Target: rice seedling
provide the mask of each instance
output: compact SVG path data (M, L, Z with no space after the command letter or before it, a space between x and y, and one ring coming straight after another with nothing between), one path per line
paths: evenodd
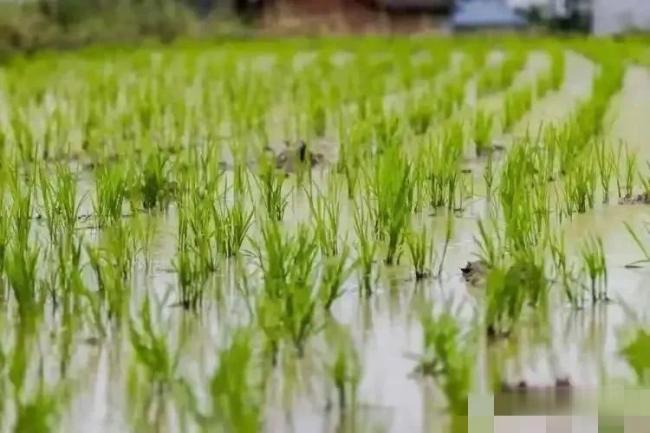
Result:
M354 229L356 236L356 240L355 244L357 251L358 261L360 270L362 286L364 293L369 296L372 292L372 278L375 259L378 251L378 243L375 237L375 233L372 227L372 223L370 213L365 202L357 203L354 209Z
M66 167L62 166L58 166L55 172L54 181L52 182L42 166L39 173L40 189L46 223L48 224L50 240L54 242L59 236L60 231L69 235L73 232L79 218L81 202L77 197L77 180L73 173Z
M567 214L570 216L575 212L584 213L588 210L593 208L595 203L595 191L597 178L596 175L596 168L588 156L584 162L575 165L565 178L564 187L565 191L564 194L566 201Z
M9 244L4 261L4 271L17 303L20 318L27 323L31 320L35 319L39 312L43 300L38 279L37 272L40 254L40 249L36 246L28 244L22 244L19 242L14 242Z
M638 165L636 153L630 151L626 145L625 147L625 159L623 162L623 166L622 171L623 177L621 180L620 176L617 176L617 186L619 198L632 198L634 191L634 181L637 175L637 169ZM618 152L618 161L621 160L622 153L624 145L620 145Z
M196 234L192 235L186 221L182 220L179 223L178 244L176 258L174 263L174 267L178 276L178 282L180 291L179 296L179 305L186 309L195 309L200 305L202 298L204 286L208 279L210 273L216 269L216 261L210 248L210 245L196 236Z
M269 217L279 221L283 219L286 208L288 204L288 193L283 192L283 187L286 178L285 174L280 172L268 164L262 170L258 178L258 185L261 191L263 203Z
M549 244L552 259L556 274L555 279L561 287L567 299L574 308L582 308L584 304L584 286L580 283L579 278L576 274L576 270L574 265L570 263L567 256L565 240L564 236L560 235L551 236Z
M137 317L131 317L129 325L129 338L136 358L138 362L143 368L145 373L152 384L160 390L169 385L170 381L174 380L178 363L178 355L173 353L169 347L166 335L164 331L159 329L154 321L156 320L150 298L146 297L138 312Z
M41 384L41 389L38 390L35 395L24 401L17 399L15 421L12 431L16 433L42 432L46 433L56 431L57 429L55 420L60 409L61 405L60 397L57 393L43 389Z
M424 134L428 129L434 119L436 110L429 98L420 96L419 99L412 102L413 107L408 112L408 120L411 128L415 134ZM452 108L448 108L443 111L450 111L454 108L452 104Z
M611 183L616 167L616 162L614 151L608 146L604 140L599 140L596 145L596 163L600 182L603 193L603 203L609 203L609 195Z
M630 341L625 345L621 351L622 355L630 366L634 371L637 377L639 384L647 384L650 380L650 333L644 329L638 329L635 333L634 338L630 338Z
M456 209L456 197L460 188L460 163L463 150L464 137L462 125L454 124L449 127L444 137L440 140L430 135L428 142L422 147L419 160L424 164L423 168L428 186L428 194L431 207L435 209L444 207L450 210Z
M359 356L350 336L346 334L344 330L337 330L335 337L335 347L333 359L327 367L328 373L336 390L339 411L343 412L356 409L358 388L361 378L361 369Z
M542 259L537 257L535 251L519 253L513 257L511 264L504 268L498 267L491 268L487 275L486 286L487 305L486 310L486 324L489 336L508 336L515 330L527 306L533 309L541 308L545 305L548 292L548 282L544 274L544 265Z
M219 199L212 204L212 217L215 234L217 249L226 257L234 257L240 252L254 219L254 210L249 210L245 198L245 183L243 179L244 172L240 169L236 171L235 186L233 193L232 203L229 205L225 199ZM225 186L224 196L225 197L228 187Z
M492 149L491 141L494 125L495 116L491 113L489 113L484 110L478 110L474 117L474 124L473 128L474 132L473 137L477 154L481 155Z
M315 194L307 189L306 191L311 213L311 217L314 222L316 235L320 246L320 250L323 255L329 257L336 256L339 252L339 232L341 208L337 189L333 188L327 195L321 192L316 192Z
M248 329L239 329L234 332L228 346L219 352L217 365L208 382L207 393L209 397L209 411L203 413L197 401L198 396L192 397L195 416L202 431L255 433L261 428L263 417L265 381L265 376L257 371L254 347L253 332Z
M499 63L483 70L477 80L477 89L479 96L503 90L512 84L516 75L524 67L526 60L526 54L520 50L514 50L507 54L505 59Z
M424 225L417 231L412 229L407 235L407 241L406 241L414 270L414 273L416 280L425 279L431 275L431 268L434 263L434 250L433 239L426 225Z
M511 90L506 93L504 101L502 125L504 131L510 131L515 124L522 118L524 114L530 110L533 102L533 94L531 86L525 86L520 88Z
M150 154L145 158L140 182L140 193L142 197L142 205L147 211L156 208L164 209L168 204L171 192L171 184L168 179L169 175L168 169L169 161L169 156L161 152L156 152Z
M356 262L350 263L349 255L350 255L348 247L346 245L339 255L326 258L323 267L319 290L323 307L328 312L332 305L343 293L342 291L343 285L349 276L356 268Z
M628 264L626 267L630 268L647 263L650 263L650 248L646 244L641 238L637 232L629 223L625 222L624 224L627 231L630 235L639 249L643 254L643 258Z
M419 318L423 334L423 351L419 364L418 371L422 374L432 376L441 382L441 387L447 400L451 414L456 415L467 415L468 408L467 403L471 388L472 364L473 359L471 337L462 332L458 323L452 312L446 311L434 315L432 305L425 305L421 310Z
M399 262L403 245L406 226L413 205L414 181L412 166L400 153L397 146L387 150L377 162L371 180L371 190L376 208L372 211L376 219L375 226L378 234L386 239L386 250L385 263L391 265Z
M554 47L554 48L550 50L551 62L551 88L556 91L560 89L565 80L566 66L566 57L564 52L562 49Z
M585 241L581 248L581 255L583 262L583 270L589 278L592 302L603 301L608 301L607 293L608 277L607 265L602 238L593 236Z
M124 205L129 195L129 187L127 178L128 174L124 166L118 165L107 166L98 168L96 172L96 186L95 197L93 203L94 212L100 226L107 226L117 221L122 218Z
M306 340L318 330L316 315L320 297L314 288L316 261L318 246L314 233L304 225L299 226L295 236L285 234L277 222L267 221L262 230L262 245L255 244L258 265L263 275L264 287L261 306L267 314L273 314L284 335L293 345L300 357L304 354Z

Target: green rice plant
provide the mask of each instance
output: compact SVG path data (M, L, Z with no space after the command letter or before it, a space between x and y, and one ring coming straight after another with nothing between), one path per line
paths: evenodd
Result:
M359 182L362 162L362 154L365 149L362 144L370 141L369 134L370 136L369 128L364 124L352 126L351 131L347 135L343 132L340 133L341 139L339 159L336 170L344 175L346 181L348 199L353 199Z
M321 192L313 193L310 188L305 189L311 213L311 219L313 220L316 234L319 244L321 253L328 257L335 257L339 252L339 232L341 208L338 196L338 192L335 187L326 195Z
M351 337L346 330L338 327L333 339L334 343L333 358L327 366L327 372L336 390L339 411L343 412L347 411L354 410L357 404L357 392L361 377L361 370L360 359Z
M228 346L219 352L217 365L208 382L209 413L202 413L196 396L193 397L192 409L195 413L199 425L204 432L219 432L224 433L234 431L245 433L254 433L259 431L262 425L266 382L264 374L259 374L255 358L253 332L248 329L239 329L234 332Z
M326 257L323 265L322 274L320 281L319 290L323 308L328 312L335 300L342 296L342 292L343 285L349 276L356 268L356 262L350 262L349 257L349 248L345 245L339 255Z
M608 271L602 238L594 236L590 236L581 246L581 255L583 262L583 270L589 279L592 302L603 301L607 301Z
M69 235L73 232L79 218L81 204L81 200L77 200L77 180L69 168L61 165L57 167L52 181L42 166L39 173L39 181L41 196L46 222L48 226L51 241L55 242L61 232Z
M9 243L4 260L4 269L9 285L12 289L14 296L18 306L18 310L21 321L28 323L36 318L42 305L43 300L38 279L38 269L40 253L40 247L18 240Z
M521 88L509 90L505 96L503 106L503 117L502 122L504 131L510 131L515 124L523 117L525 113L529 111L532 106L533 98L532 88L529 86L525 86Z
M443 268L446 260L448 250L454 233L455 221L453 215L448 215L447 218L445 228L445 237L443 247L441 252L438 266L437 276L439 279L442 275Z
M628 232L634 241L637 246L643 254L643 258L626 265L626 267L630 268L635 267L642 264L650 263L650 248L646 244L641 238L639 234L635 231L629 223L625 222L624 224Z
M286 208L288 204L288 193L283 192L283 186L286 179L286 175L267 164L261 171L257 179L262 195L262 201L269 217L279 221L283 219Z
M402 135L402 127L401 118L394 114L381 113L374 121L373 129L374 135L374 154L381 155L386 149L396 149L400 143Z
M406 225L413 206L414 182L414 177L411 163L404 158L396 146L387 150L376 163L370 186L374 204L375 226L378 234L386 239L387 245L385 263L391 265L399 262L406 229Z
M477 110L474 117L473 132L473 136L476 148L477 155L482 155L491 150L492 148L491 139L494 128L495 118L494 114L490 113L485 110Z
M622 169L624 177L621 180L620 176L617 176L617 186L619 198L623 197L628 199L633 197L634 189L634 181L638 172L637 154L633 152L625 145L625 158ZM618 156L619 166L623 151L623 145L619 145Z
M431 268L434 263L434 241L432 236L427 228L426 223L418 230L411 229L406 236L406 241L414 270L415 280L421 280L431 276Z
M188 226L190 224L182 218L179 222L177 251L174 263L174 268L177 274L179 287L180 291L178 304L184 308L193 310L200 306L202 300L204 287L209 277L209 273L216 270L216 259L213 258L213 254L210 250L210 245L203 241L197 239L195 232L191 232Z
M175 378L179 359L178 354L174 354L170 348L167 339L165 331L157 327L155 322L156 318L152 316L152 311L153 307L149 297L147 296L141 306L136 317L131 317L129 324L129 339L135 356L138 362L144 369L145 374L150 382L155 386L161 388L168 386Z
M233 196L232 202L228 204L226 199L217 199L212 205L212 210L211 214L215 232L214 235L216 239L217 249L226 257L234 257L239 253L250 229L253 222L254 214L254 210L249 210L245 201L245 183L243 180L243 171L237 170L235 181L236 187ZM223 196L229 188L226 186Z
M104 329L103 322L103 318L104 314L116 322L120 323L127 309L128 289L120 270L115 268L110 258L109 253L104 249L85 244L85 251L88 257L88 263L94 274L97 286L97 294L85 293L84 295L90 304L92 317L95 323L100 329Z
M435 111L438 119L447 119L452 116L452 115L458 107L462 105L465 94L465 81L462 77L458 80L453 80L447 83L440 89L439 93L435 98Z
M51 292L55 305L62 304L64 317L73 314L79 314L78 299L83 295L86 290L83 280L82 258L83 246L83 238L68 236L55 243L56 259L56 271L54 274L56 280L52 286Z
M424 134L429 128L435 117L435 108L431 100L428 96L419 96L419 98L412 101L407 113L409 125L415 134Z
M262 272L264 290L260 302L265 314L269 317L268 321L280 327L284 337L292 343L299 356L303 356L307 339L319 329L316 322L316 314L320 299L319 294L315 287L316 261L318 246L314 233L306 226L300 224L294 236L285 234L277 222L268 220L262 228L262 245L254 243L259 268Z
M135 268L136 257L139 252L139 247L136 235L136 227L130 221L117 223L105 229L102 233L101 246L105 251L110 264L118 273L123 281L128 281L132 275Z
M142 197L142 205L147 211L156 208L164 209L168 204L171 192L171 183L169 180L169 155L159 151L154 151L145 158L141 174L140 185L140 193Z
M637 329L632 339L631 337L623 348L620 353L634 371L637 377L639 384L645 384L650 383L650 332L644 329Z
M507 248L513 251L527 251L542 244L547 236L549 225L550 194L547 180L539 168L539 151L528 142L517 142L509 153L503 167L499 188L499 203L502 209L505 226L504 240Z
M553 77L551 71L546 71L548 72L543 72L538 75L535 82L535 96L537 99L541 99L545 97L553 88L554 83L553 82Z
M500 267L493 267L488 271L486 283L486 295L487 299L486 320L488 334L495 336L509 336L518 324L527 306L535 309L545 305L548 292L548 283L544 274L544 268L540 258L536 257L537 253L533 251L518 253L513 257L512 264L505 269Z
M12 432L17 433L22 433L41 432L45 433L57 431L57 417L59 414L62 406L60 393L53 391L44 389L43 385L41 384L35 394L27 399L16 398L15 419Z
M603 193L603 203L609 203L609 190L616 166L616 162L615 155L612 149L607 145L605 141L601 139L596 144L596 164L598 171L598 175Z
M370 213L365 202L355 204L353 217L354 221L354 229L356 236L356 241L354 244L356 248L360 270L363 291L369 296L372 292L372 278L374 263L378 248L378 243L372 225Z
M491 93L497 92L505 89L512 84L518 72L525 66L526 58L526 54L520 50L516 50L507 54L506 58L498 64L484 69L477 79L477 87L478 95L481 96Z
M327 112L325 108L322 103L315 103L311 102L310 114L309 119L310 125L310 129L311 133L318 137L322 137L325 136L327 124Z
M426 305L421 310L419 318L423 334L423 352L420 359L418 370L423 374L432 376L440 381L442 390L446 397L450 413L454 415L467 415L468 409L467 405L472 383L472 375L474 354L472 348L472 338L462 332L456 318L451 312L442 312L434 315L432 305Z
M34 183L30 183L29 178L26 185L18 179L18 174L16 171L15 178L11 178L9 193L11 199L11 203L9 209L9 215L11 234L11 239L21 246L27 247L30 241L30 235L32 227L33 197Z
M482 219L478 219L478 226L479 232L478 236L474 236L474 243L478 246L479 250L478 256L481 262L485 263L488 269L497 267L503 262L505 248L500 232L497 228L497 224L496 219L491 218L486 221L492 223L490 227L486 226L486 222Z
M451 124L441 140L430 136L427 144L421 148L418 160L425 165L423 169L428 185L429 202L434 209L445 207L449 210L456 208L456 196L460 188L460 163L463 152L464 137L463 128L460 123Z
M556 276L556 278L568 300L574 308L582 308L584 304L584 287L580 282L576 274L575 267L569 263L566 250L565 239L564 235L557 235L550 238L549 246Z
M10 238L10 223L9 218L0 218L0 274L3 272L5 259ZM3 202L0 206L0 212L4 215L8 215L9 211Z
M123 214L123 206L129 195L128 176L127 172L124 166L120 164L99 167L95 172L96 182L95 196L93 202L94 212L98 222L101 227L111 224L122 218Z
M565 80L566 66L566 58L565 54L561 48L554 48L550 50L551 62L551 88L555 91L560 89Z
M595 199L595 193L597 178L596 168L593 161L589 156L585 156L584 160L575 164L572 170L567 173L564 184L564 195L566 202L567 213L570 217L574 212L583 213L594 207Z

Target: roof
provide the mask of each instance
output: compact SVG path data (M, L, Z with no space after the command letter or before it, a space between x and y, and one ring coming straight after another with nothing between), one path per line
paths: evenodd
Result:
M374 0L375 4L383 9L393 11L433 12L443 10L450 10L454 4L454 0Z
M521 28L527 26L527 21L522 17L518 15L503 2L499 0L466 0L457 2L456 9L452 16L451 20L453 27L458 29L499 28Z

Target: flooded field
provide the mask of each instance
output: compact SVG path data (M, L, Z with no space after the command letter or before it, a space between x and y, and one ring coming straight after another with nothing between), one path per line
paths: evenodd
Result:
M99 49L18 59L0 70L0 432L218 432L229 433L541 431L647 431L620 416L650 416L643 388L650 380L649 280L650 276L650 167L650 69L636 62L648 48L632 41L528 39L385 39L360 38L244 42L125 50Z

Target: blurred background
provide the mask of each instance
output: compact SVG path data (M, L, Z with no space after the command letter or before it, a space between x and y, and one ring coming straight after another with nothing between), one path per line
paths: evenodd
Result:
M395 33L436 32L443 33L492 30L533 32L558 31L591 33L600 35L650 31L650 0L0 0L0 54L15 51L27 52L38 49L75 47L92 43L117 43L151 38L167 42L179 37L218 36L241 37L259 35L311 35L353 33Z

